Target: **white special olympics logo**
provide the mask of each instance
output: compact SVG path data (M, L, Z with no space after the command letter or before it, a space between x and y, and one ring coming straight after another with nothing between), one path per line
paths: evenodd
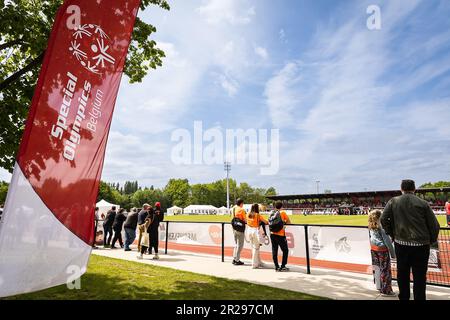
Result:
M84 24L75 28L72 37L71 46L68 48L84 68L96 74L102 74L101 70L108 64L114 65L116 59L108 53L111 43L109 36L104 32L100 26L93 24Z

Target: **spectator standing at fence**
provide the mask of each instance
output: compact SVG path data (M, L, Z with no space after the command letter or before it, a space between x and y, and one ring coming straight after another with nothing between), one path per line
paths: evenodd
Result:
M124 223L125 238L124 247L124 251L131 251L130 245L133 244L133 243L136 238L136 231L138 220L138 215L137 208L132 208L126 219Z
M94 237L92 247L93 249L97 249L98 247L96 246L97 232L98 226L98 222L100 218L98 213L99 209L98 207L95 207L94 214Z
M259 204L253 204L251 208L250 212L247 217L247 226L248 226L247 230L249 238L249 241L252 247L252 265L253 269L263 268L264 266L260 258L260 248L261 246L260 231L261 222L262 223L267 226L268 222L264 217L260 215L259 210Z
M111 210L108 211L105 218L103 225L104 231L104 247L106 247L110 246L113 234L112 230L113 232L112 226L114 222L116 214L116 207L112 206Z
M152 250L154 250L155 254L153 258L154 260L158 260L159 258L158 252L159 244L159 229L160 221L161 223L164 219L164 214L162 211L160 202L156 202L154 210L151 210L150 214L149 214L151 219L151 223L148 230L149 234L150 245L149 248L149 254L152 254Z
M119 244L121 248L123 248L122 231L123 225L126 219L125 210L123 207L116 215L113 225L114 237L111 245L111 249L115 249L115 244L118 239L119 243Z
M437 218L428 203L415 195L415 182L411 180L403 180L401 184L402 195L391 199L387 204L381 217L382 226L390 236L394 239L395 251L397 259L397 280L399 288L399 300L410 300L410 272L412 268L414 284L413 283L414 300L426 300L426 277L430 252L430 245L437 242L440 228Z
M233 260L232 265L244 265L244 263L240 260L240 256L244 245L245 236L245 232L246 214L244 207L243 209L244 202L242 199L238 199L235 206L232 209L233 218L232 223L235 245L233 253ZM240 229L233 221L236 219L241 221L243 225L243 229Z
M276 210L272 212L269 218L269 229L272 231L270 236L272 245L272 254L275 267L275 271L284 272L289 271L289 268L286 267L288 259L288 254L289 252L285 229L286 224L290 224L291 223L289 218L285 211L282 210L282 202L278 201L275 205ZM283 254L281 267L279 266L278 259L278 248L279 246Z
M445 204L446 218L448 228L449 226L450 228L450 203L448 200Z
M381 226L380 219L382 212L381 210L374 210L369 213L368 229L369 229L372 263L375 283L377 288L383 296L396 296L392 289L391 257L395 259L395 251L391 240Z
M140 226L143 226L147 218L149 213L150 205L146 203L145 203L142 208L140 212L138 214L138 223L137 221L138 227L138 252L142 251L141 250L141 242L142 234L144 229Z

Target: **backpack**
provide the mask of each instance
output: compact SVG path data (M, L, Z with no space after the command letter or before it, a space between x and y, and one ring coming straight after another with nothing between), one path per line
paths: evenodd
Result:
M233 218L231 222L232 228L237 231L240 232L245 232L245 222L234 216L235 214L235 208L233 208Z
M272 232L278 232L282 230L284 226L284 221L282 220L280 211L277 210L272 212L268 220L269 224L269 230Z

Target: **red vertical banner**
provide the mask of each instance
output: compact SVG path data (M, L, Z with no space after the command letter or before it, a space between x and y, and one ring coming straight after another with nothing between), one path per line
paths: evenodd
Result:
M106 146L117 94L140 0L67 0L58 11L48 44L20 147L0 228L0 296L37 290L65 282L68 267L78 266L83 274L90 252L90 245L94 239L93 228L93 209L96 202ZM34 269L34 276L37 270L47 270L34 280L29 279L29 284L23 283L28 277L24 274Z

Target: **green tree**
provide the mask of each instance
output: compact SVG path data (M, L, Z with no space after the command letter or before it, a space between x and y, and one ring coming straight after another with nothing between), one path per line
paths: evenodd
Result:
M0 182L0 205L3 205L5 202L8 190L9 184L7 182L1 181Z
M188 205L190 196L190 187L188 179L170 179L166 186L165 185L164 192L165 196L169 199L171 205L182 207L186 207Z
M450 187L450 181L439 181L437 182L432 183L430 182L426 183L420 186L420 188L439 188Z
M12 172L16 153L24 127L25 121L46 48L48 39L54 20L56 12L64 0L2 0L0 4L0 125L0 167ZM137 17L134 27L130 46L124 69L124 73L129 77L130 83L141 82L150 69L155 69L161 66L164 53L150 37L157 30L154 26L146 23ZM144 10L151 5L155 5L164 9L170 10L167 0L141 0L140 9Z
M169 200L164 194L162 190L158 189L150 189L146 188L136 191L131 197L131 205L140 208L146 203L153 205L157 202L160 202L163 210L171 206Z

